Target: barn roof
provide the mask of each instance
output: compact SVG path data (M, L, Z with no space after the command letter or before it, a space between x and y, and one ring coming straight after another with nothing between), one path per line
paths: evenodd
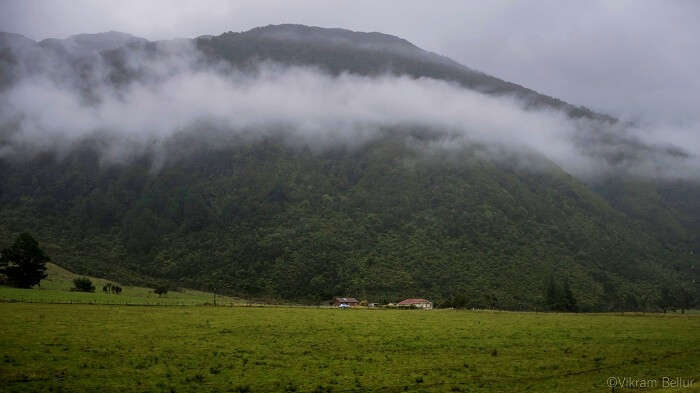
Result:
M425 299L413 298L408 298L410 299L406 299L398 303L400 305L410 305L414 304L431 303L431 302Z

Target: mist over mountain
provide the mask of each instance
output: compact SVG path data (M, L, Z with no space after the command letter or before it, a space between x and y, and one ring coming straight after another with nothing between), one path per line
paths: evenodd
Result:
M8 241L14 233L30 229L49 245L56 261L79 271L139 282L158 280L241 295L316 300L340 294L381 297L422 295L443 299L466 294L476 307L533 308L541 304L542 288L549 273L568 278L586 310L608 309L626 295L654 297L662 287L680 286L697 295L697 252L700 241L699 145L670 137L674 133L650 129L579 107L469 68L391 35L293 25L276 25L243 32L155 42L117 32L79 35L37 42L15 34L0 33L0 238Z

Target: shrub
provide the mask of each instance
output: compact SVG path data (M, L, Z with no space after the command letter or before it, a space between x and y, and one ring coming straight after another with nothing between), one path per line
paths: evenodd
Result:
M95 286L89 278L85 277L78 277L73 280L74 287L70 290L80 292L95 292Z

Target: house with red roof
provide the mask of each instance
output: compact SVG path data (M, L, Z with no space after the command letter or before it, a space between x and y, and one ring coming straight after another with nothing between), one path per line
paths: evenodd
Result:
M407 307L418 308L428 310L433 308L433 303L425 299L415 298L410 298L402 301L397 304L400 307Z

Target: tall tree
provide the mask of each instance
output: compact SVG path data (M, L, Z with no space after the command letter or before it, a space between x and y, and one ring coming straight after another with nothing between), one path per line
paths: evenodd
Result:
M550 310L555 311L578 312L578 305L576 300L570 287L568 278L564 279L563 284L558 283L555 279L553 274L550 274L547 285L545 295L545 300Z
M578 312L578 307L577 302L570 288L569 282L568 278L565 278L563 286L563 301L565 310L571 312Z
M685 287L679 286L676 291L675 297L676 301L676 305L680 308L682 313L685 313L685 310L692 308L694 305L695 301L691 293Z
M549 309L555 311L561 311L563 307L562 306L562 291L555 279L553 274L550 274L547 285L546 289L545 298L546 303Z
M638 299L635 295L634 293L626 293L624 299L624 301L625 309L629 311L639 311L640 309L640 304Z
M35 285L39 284L41 280L47 277L46 270L46 263L50 260L39 247L38 243L32 236L27 233L22 233L17 238L12 246L3 250L0 254L0 273L4 274L11 285L22 288L30 288Z
M663 311L665 314L669 309L673 309L676 303L675 299L674 294L669 287L662 287L661 289L660 296L658 300L658 305Z

